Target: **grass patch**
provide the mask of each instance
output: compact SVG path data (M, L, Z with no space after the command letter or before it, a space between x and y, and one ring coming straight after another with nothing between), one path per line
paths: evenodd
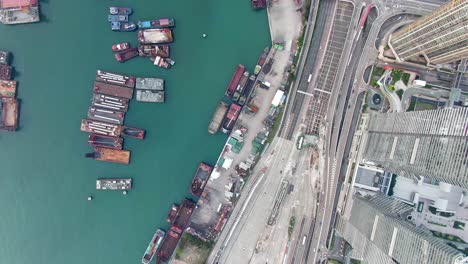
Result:
M284 113L284 108L281 108L280 112L278 114L275 119L272 129L271 129L266 142L271 143L276 135L280 127L281 120Z
M292 233L294 229L295 225L295 216L291 216L289 223L288 230L288 235L289 239L291 239Z
M387 86L389 91L392 93L395 91L394 86L392 84L388 84Z
M391 75L393 84L394 83L395 83L399 80L401 79L403 72L403 71L395 69L393 69Z
M454 221L453 228L457 229L464 230L465 224L465 223L457 221Z
M393 190L396 184L397 175L395 174L393 174L392 177L391 183L389 189L388 196L392 196L394 194Z
M367 104L363 104L362 109L362 113L366 113L368 106Z
M428 223L439 226L446 227L447 227L447 225L438 223L437 222L429 221L428 222Z
M419 101L416 101L415 110L415 111L432 110L437 109L437 106L436 106L432 104L427 103Z
M404 91L400 89L401 90L396 91L396 93L400 99L401 101Z
M361 264L361 261L356 259L350 259L350 263L353 264Z
M383 68L374 66L372 73L373 78L375 76L377 80L384 74L385 70Z
M402 80L406 86L407 84L408 86L409 78L410 78L410 74L406 72L405 71L402 75Z
M334 259L328 259L328 263L337 264L341 264L343 263L339 261Z
M410 112L415 110L416 104L416 99L414 98L412 98L410 102L410 106L408 107L407 112Z
M466 244L466 242L457 236L447 234L435 231L431 231L433 234L435 236L443 239Z
M176 250L176 254L175 258L187 262L188 258L190 261L188 262L195 264L201 264L205 263L214 244L213 242L206 242L202 240L197 237L187 233L184 233L182 237Z

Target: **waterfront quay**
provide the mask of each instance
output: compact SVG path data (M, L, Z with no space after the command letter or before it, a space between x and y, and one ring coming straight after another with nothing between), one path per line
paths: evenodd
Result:
M0 25L0 49L10 51L13 55L11 62L16 71L14 79L18 81L17 96L21 101L19 128L15 133L0 132L0 164L2 168L0 191L0 204L5 211L0 224L0 263L19 263L76 264L81 263L120 264L139 263L153 235L158 228L168 230L170 225L165 220L172 203L182 201L189 193L190 182L198 165L202 161L214 165L227 136L222 134L210 135L206 129L218 101L223 95L236 64L241 63L253 67L264 47L271 44L265 11L253 12L248 1L224 2L209 0L202 5L194 1L119 1L117 5L132 8L134 21L170 17L176 19L175 40L171 47L171 56L177 63L168 71L155 66L147 59L133 59L123 63L116 62L111 48L115 43L129 42L133 48L137 46L136 32L112 32L107 19L110 5L116 5L117 1L80 1L82 2L72 8L68 1L40 1L41 22L21 25ZM144 143L130 137L125 140L125 149L132 149L132 161L127 165L94 161L83 156L91 149L86 143L89 135L80 131L80 120L86 116L90 103L96 69L133 76L164 78L167 89L165 104L130 102L125 118L133 126L147 130ZM96 191L96 180L100 178L132 178L132 188L126 196L120 191ZM72 13L87 18L78 19ZM92 195L92 202L86 199Z

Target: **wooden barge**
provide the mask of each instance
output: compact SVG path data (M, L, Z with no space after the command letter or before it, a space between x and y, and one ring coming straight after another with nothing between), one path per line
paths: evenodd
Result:
M107 72L101 70L97 70L96 77L96 81L112 84L117 85L123 86L131 88L134 88L135 84L135 77L115 73Z
M113 96L122 98L131 99L132 99L133 95L133 88L126 87L107 83L96 81L94 83L94 92L96 93Z
M85 157L100 161L111 162L125 164L129 164L130 160L130 151L126 150L120 150L107 148L99 147L95 147L94 152L88 153L85 154Z
M12 98L0 98L1 110L0 130L12 131L16 131L17 127L18 113L19 103L16 99Z

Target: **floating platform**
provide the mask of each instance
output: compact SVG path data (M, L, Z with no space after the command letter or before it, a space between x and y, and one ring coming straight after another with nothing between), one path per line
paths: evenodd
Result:
M99 190L130 190L132 187L132 179L130 178L120 179L106 178L96 179L96 189Z
M95 80L93 91L96 93L113 96L121 98L130 99L133 97L133 88L126 87L107 83L96 81Z
M112 110L123 112L127 112L128 111L129 99L122 98L106 95L94 93L93 96L92 102L91 106L95 107Z
M85 154L85 157L100 161L111 162L125 164L129 164L130 160L130 151L126 150L120 150L107 148L99 147L95 147L93 152Z
M0 97L5 97L14 98L16 95L16 89L17 85L16 81L10 80L0 80Z
M170 211L169 212L167 217L166 220L168 223L172 224L177 216L180 208L179 209L179 205L175 204L173 204Z
M117 149L122 149L123 147L123 138L118 137L114 137L96 134L90 134L88 137L88 145L95 147L101 147Z
M136 100L140 102L148 102L161 103L165 102L165 92L163 91L142 90L137 89L136 94Z
M124 75L116 73L106 72L101 70L97 70L96 77L96 81L112 84L117 85L133 88L135 87L135 77L131 76Z
M135 88L138 89L146 89L150 90L163 91L164 89L164 81L163 79L155 78L136 78L136 84Z
M117 111L98 108L91 106L90 107L88 111L88 119L99 121L102 121L114 124L122 125L124 121L125 115L125 114L126 113Z
M1 111L0 130L12 131L16 131L17 127L18 113L19 103L16 99L12 98L0 98Z

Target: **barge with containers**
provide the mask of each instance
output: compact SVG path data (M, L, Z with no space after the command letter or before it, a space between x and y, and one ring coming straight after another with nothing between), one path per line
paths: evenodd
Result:
M171 29L167 28L164 28L160 29L149 29L139 30L138 33L138 40L140 44L158 44L169 43L173 41L173 37Z
M129 99L122 98L106 95L95 93L94 92L91 105L94 107L98 107L100 108L113 110L122 112L126 112L128 111Z
M16 89L17 85L16 81L10 80L0 80L0 97L5 97L14 98L16 95Z
M227 97L231 97L234 93L239 82L243 74L245 68L244 65L240 64L239 64L236 69L228 85L228 87L226 91L226 95Z
M131 48L129 49L124 51L116 54L114 55L116 60L121 63L129 60L138 56L139 54L138 49L136 48Z
M136 84L135 88L138 89L145 89L152 90L163 91L164 89L164 80L159 78L136 78Z
M135 77L115 73L107 72L101 70L97 70L96 77L96 81L102 82L110 84L124 86L130 88L134 88L135 84Z
M228 104L223 101L219 101L217 106L212 118L208 127L208 131L210 134L214 134L219 131L219 129L228 109Z
M164 83L164 79L154 78L136 78L136 100L143 102L156 102L161 103L165 101Z
M112 51L117 52L126 50L130 48L130 43L128 42L122 42L124 43L120 43L112 45Z
M166 60L168 58L162 58L161 56L158 56L154 57L150 57L150 59L153 63L156 66L167 69L171 68L172 65Z
M88 119L106 122L114 124L122 125L124 121L125 115L125 114L126 113L117 111L98 108L91 106L90 107L88 111Z
M126 150L122 150L114 149L99 147L94 147L94 151L90 153L86 153L85 156L87 158L91 158L98 161L112 162L114 163L129 164L130 160L130 151Z
M193 196L200 197L203 192L204 189L213 169L213 167L203 162L201 163L200 163L194 176L190 187L190 191Z
M238 118L240 114L242 107L239 105L235 103L232 103L225 118L223 122L222 128L222 132L226 134L227 134L233 129L234 125Z
M239 82L239 83L236 88L235 92L232 97L233 102L234 101L238 101L249 79L249 72L247 71L245 71Z
M93 90L95 93L107 95L122 98L128 99L132 99L133 95L133 88L126 87L107 83L96 81L95 80Z
M109 13L112 15L128 15L132 14L133 11L132 8L122 7L109 7Z
M106 178L96 179L96 189L99 190L130 190L132 187L132 179L130 178Z
M139 28L144 29L150 29L165 28L174 27L175 25L175 20L171 18L161 18L159 19L142 21L138 21L138 24Z
M1 111L0 130L12 131L16 131L18 124L18 116L19 102L14 98L0 98L0 109Z
M140 102L148 102L161 103L165 102L165 92L163 91L142 90L137 90L136 93L136 100Z
M190 218L196 205L192 200L184 199L181 205L178 213L173 223L169 229L160 247L157 252L157 259L156 263L167 262L173 253L182 235L190 220Z
M158 229L153 236L142 258L142 263L145 264L149 264L153 258L156 252L160 246L165 235L165 234L164 230Z
M161 45L149 44L145 44L143 45L139 45L138 49L139 53L139 56L146 57L154 57L159 56L165 58L169 57L170 53L170 50L169 45Z
M123 147L123 138L118 137L114 137L96 134L90 134L88 137L88 145L95 147L101 147L117 149L122 149Z

